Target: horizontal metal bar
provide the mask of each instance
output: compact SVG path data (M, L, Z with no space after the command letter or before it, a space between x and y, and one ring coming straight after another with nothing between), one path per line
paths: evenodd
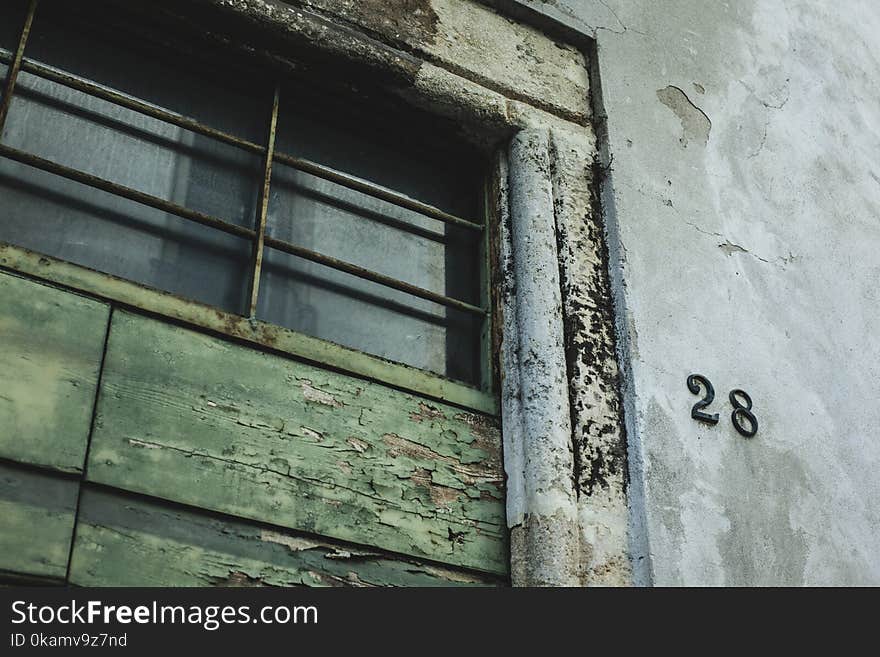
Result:
M179 205L174 203L107 180L51 161L17 149L0 144L0 155L33 167L142 204L227 233L252 240L257 239L255 231ZM485 310L462 301L441 295L349 263L312 251L285 241L266 236L265 245L346 273L450 307L484 316Z
M487 314L486 310L463 301L432 292L428 290L326 255L299 246L267 235L263 243L267 246L357 277L377 283L439 304L466 312L483 316Z
M498 415L498 402L496 396L473 386L416 368L387 360L266 322L237 315L206 305L55 258L0 241L0 271L11 271L113 302L157 316L235 338L257 346L323 367L350 374L491 415Z
M478 231L483 230L483 225L454 216L435 207L410 198L406 196L311 161L281 152L276 152L275 160L304 172L308 173L351 189L446 223Z
M251 229L236 225L177 204L81 171L74 169L8 146L0 144L0 155L7 158L47 172L145 205L221 231L225 233L248 239L254 239L256 233Z
M25 58L21 64L21 70L62 85L126 108L256 154L265 154L265 147L249 140L210 127L192 118L169 111L133 98L103 86L63 72ZM484 228L480 223L460 218L427 204L361 179L348 175L306 159L277 151L274 156L275 161L351 189L443 222L473 230L479 231ZM0 61L9 62L13 58L9 55L0 51Z
M25 59L20 67L23 71L125 108L233 146L258 154L264 153L265 148L259 144L223 131L212 128L192 118L160 108L115 91L102 85L94 83L47 66ZM0 62L8 57L0 52Z

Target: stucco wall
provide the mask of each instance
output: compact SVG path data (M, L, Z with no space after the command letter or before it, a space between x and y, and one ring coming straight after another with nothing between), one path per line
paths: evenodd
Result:
M880 255L880 59L877 48L880 8L876 3L754 0L731 2L628 0L565 0L551 3L523 2L596 38L611 161L604 202L623 345L631 475L632 538L637 582L659 584L880 584L880 483L878 477L880 410L875 389L880 369ZM694 371L708 376L714 385L720 422L714 428L695 422L689 412L697 398L686 389L685 378ZM753 439L742 438L732 427L727 392L737 386L750 393L761 429Z

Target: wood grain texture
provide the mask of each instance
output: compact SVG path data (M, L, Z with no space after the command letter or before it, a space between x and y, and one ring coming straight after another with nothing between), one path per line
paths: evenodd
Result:
M82 472L110 307L99 302L0 272L0 457L70 472Z
M499 580L350 546L230 518L201 514L194 510L104 490L87 489L83 493L70 574L71 584L87 586L331 586L354 587L392 586L490 586L499 584Z
M63 580L66 574L79 482L36 471L24 470L0 463L0 571L17 576L56 579Z
M430 397L493 415L499 411L496 395L437 375L371 355L262 321L250 319L77 265L0 241L0 266L105 299L239 339L243 341L374 380Z
M403 554L499 574L507 572L507 545L498 421L381 386L253 350L206 335L123 312L115 312L111 328L88 470L90 480L182 503Z

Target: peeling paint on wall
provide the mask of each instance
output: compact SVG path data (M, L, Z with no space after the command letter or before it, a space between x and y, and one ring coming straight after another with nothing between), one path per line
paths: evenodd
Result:
M705 113L693 103L684 91L677 87L671 85L656 91L658 99L671 110L681 122L682 134L679 140L682 146L686 148L689 142L693 141L705 146L708 142L711 126L711 121Z

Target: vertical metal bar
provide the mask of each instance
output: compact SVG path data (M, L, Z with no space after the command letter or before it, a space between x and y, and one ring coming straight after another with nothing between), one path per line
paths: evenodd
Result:
M256 224L255 228L256 234L253 244L252 261L252 275L248 299L248 317L255 317L260 282L269 199L271 176L280 97L280 83L276 83L268 134L264 165L264 173L257 206Z
M5 123L9 110L14 89L23 58L25 48L28 38L38 2L38 0L30 0L21 34L13 61L7 73L7 78L2 101L0 104L0 137L1 139Z

